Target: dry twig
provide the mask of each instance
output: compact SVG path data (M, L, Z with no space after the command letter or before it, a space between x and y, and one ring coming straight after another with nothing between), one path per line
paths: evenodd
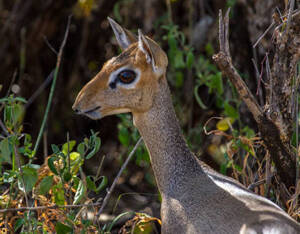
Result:
M73 208L90 207L100 206L103 203L98 202L96 203L85 204L69 205L61 205L45 206L27 207L12 208L0 209L0 213L12 212L19 211L23 211L30 210L28 211L42 210L49 209L66 208L70 209Z

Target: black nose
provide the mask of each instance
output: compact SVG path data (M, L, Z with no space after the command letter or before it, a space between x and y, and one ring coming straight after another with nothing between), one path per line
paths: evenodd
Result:
M73 104L72 108L76 114L80 114L80 109L74 105Z

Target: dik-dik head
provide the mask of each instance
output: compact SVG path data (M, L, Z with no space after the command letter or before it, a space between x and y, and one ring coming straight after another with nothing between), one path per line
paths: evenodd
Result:
M79 93L72 108L79 114L83 114L93 119L98 119L108 115L129 112L135 113L147 111L152 105L153 98L159 87L159 80L164 79L168 61L166 55L156 42L146 36L145 37L139 29L137 37L129 31L123 28L110 18L108 18L122 52L119 56L113 58L106 62L101 70L89 83L85 85Z

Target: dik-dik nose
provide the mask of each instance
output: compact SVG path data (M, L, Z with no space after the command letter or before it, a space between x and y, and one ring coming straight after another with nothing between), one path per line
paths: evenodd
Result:
M76 114L80 114L81 112L81 111L77 104L75 102L72 107L72 108Z

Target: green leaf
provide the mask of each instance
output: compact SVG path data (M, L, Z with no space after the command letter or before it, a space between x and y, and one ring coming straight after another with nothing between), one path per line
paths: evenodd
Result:
M224 105L224 111L225 115L234 119L238 119L239 118L239 114L237 110L227 102L225 102Z
M129 211L127 212L121 213L121 214L114 218L110 225L108 226L107 231L108 232L110 232L117 221L124 216L129 214L134 215L135 213L131 211Z
M123 146L124 146L128 147L130 143L130 136L128 130L128 129L121 125L120 126L118 136L119 140Z
M64 180L65 182L69 182L71 180L72 176L70 172L66 171L63 175Z
M99 150L101 143L101 141L99 137L95 137L93 144L93 148L91 152L86 156L86 159L89 159L95 155Z
M76 191L78 187L81 180L76 176L73 176L72 178L73 186L72 186Z
M248 139L249 137L249 139L254 137L255 135L255 134L254 130L250 128L247 126L245 126L242 130L242 131L245 135Z
M16 177L18 172L16 171L5 171L3 174L3 182L6 183L11 183L13 182L15 177Z
M196 87L195 85L194 91L194 95L196 99L197 102L202 109L207 109L206 105L203 103L198 93L198 90L200 86L198 84Z
M61 182L59 182L59 183L53 186L52 191L54 195L54 198L55 204L60 205L65 205L65 201L64 192L63 186Z
M53 184L53 176L47 176L43 178L39 186L39 193L42 195L46 195L44 194L48 193L51 188Z
M38 177L37 170L33 168L29 168L28 166L25 166L21 168L23 173L18 176L18 186L20 190L24 192L26 191L26 193L30 192L36 183L38 179ZM24 185L25 183L25 188L24 190ZM24 181L24 184L23 183Z
M76 141L74 140L72 140L68 142L64 144L63 143L62 152L66 155L67 155L68 151L70 153L76 144ZM68 150L68 146L69 147L69 151Z
M170 48L170 50L177 50L177 42L174 36L175 35L169 34L168 39L168 44Z
M57 158L55 157L50 157L48 160L48 166L52 172L56 175L58 175L58 173L54 164L54 160L55 162Z
M241 167L238 165L234 164L234 167L237 171L242 172L243 171Z
M182 87L183 85L184 76L182 72L178 71L175 73L176 81L175 86L178 88Z
M224 163L222 165L221 163L220 169L220 173L224 175L226 175L227 169L227 165L228 164Z
M60 151L58 146L54 144L51 144L51 147L54 154L58 154Z
M99 178L102 178L102 180L100 184L96 190L96 194L97 193L99 192L107 186L108 180L106 176L102 176Z
M34 170L39 170L41 166L37 164L28 164L28 167L31 168L36 169Z
M87 147L88 147L89 141L89 140L86 136L84 139L84 143L86 146Z
M17 101L24 103L27 103L26 99L25 99L21 97L15 97L14 99Z
M76 152L71 152L70 155L70 160L73 161L71 162L76 161L81 159L81 157L80 153Z
M14 231L16 231L25 224L25 220L23 218L19 218L19 220L18 218L14 225Z
M84 162L84 158L81 157L79 153L75 152L73 152L70 154L71 166L71 171L73 175L77 174L77 173L79 169L83 163Z
M218 130L223 131L227 131L232 123L235 121L234 119L230 117L225 117L227 118L224 118L218 121L216 125Z
M11 153L12 153L9 145L9 141L8 138L4 138L0 143L0 162L7 162L11 164Z
M194 55L192 51L190 50L187 55L186 58L186 64L188 69L191 69L193 65L194 61Z
M89 176L86 177L87 188L95 192L96 192L96 187L95 183L93 179L93 177Z
M216 89L217 94L222 95L223 93L223 85L222 76L221 72L220 72L216 73L216 74L212 76L211 85L211 89L212 87L215 91Z
M234 8L235 3L236 5L237 0L230 0L226 1L226 5L227 9L229 6L230 8Z
M77 152L79 153L81 157L83 157L85 152L85 145L83 142L81 143L77 146Z
M214 49L211 43L207 43L205 46L205 50L208 56L212 56L214 53Z
M73 204L79 204L82 199L85 195L86 191L86 187L84 183L83 184L82 180L80 180L77 190L75 194L74 200Z
M55 226L55 229L57 234L61 234L72 233L73 230L72 227L66 225L60 222L57 222Z
M3 103L8 101L10 99L8 98L1 98L0 101L0 103Z
M175 54L174 67L177 68L185 68L185 65L183 57L183 52L181 50L177 50Z
M6 105L4 109L4 123L8 124L12 124L12 108L13 110L12 106L8 105Z
M114 4L113 11L115 18L118 22L122 22L122 18L120 12L120 2L118 2Z
M31 146L32 145L31 141L32 143L32 138L30 134L24 134L25 136L24 141L24 145L28 145Z
M12 115L13 122L14 127L17 123L18 124L22 123L25 112L24 106L23 105L18 103L18 104L13 105L13 117Z

